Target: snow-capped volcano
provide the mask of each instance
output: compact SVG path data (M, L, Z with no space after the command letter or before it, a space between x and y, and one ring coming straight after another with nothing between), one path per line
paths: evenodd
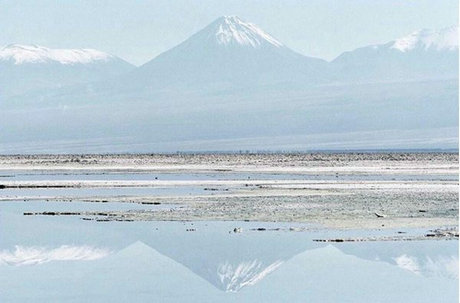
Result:
M220 48L245 48L250 49L273 48L287 48L275 38L254 24L247 22L236 16L222 16L211 23L203 29L192 36L179 46L186 44L200 45L203 47L207 47L214 46Z
M245 22L236 16L223 16L215 21L211 26L216 26L215 33L215 37L218 44L229 45L233 45L231 44L250 46L254 48L259 48L267 44L282 48L283 44L255 25L251 23ZM213 38L213 35L208 38Z
M115 57L109 54L93 49L51 49L43 46L35 45L10 44L0 50L0 61L12 61L16 64L39 63L43 63L54 62L66 65L79 64L85 64L102 61L105 62L115 59Z
M322 77L328 63L319 59L306 57L291 50L276 39L255 25L247 22L235 16L225 16L219 18L177 46L161 54L132 73L126 81L136 86L149 87L183 87L194 90L206 87L224 87L266 85L297 82L308 83Z
M438 30L433 30L425 29L416 31L408 35L383 44L366 46L349 52L345 52L332 62L337 78L341 81L346 80L369 81L388 81L438 79L458 78L458 26L454 26Z
M103 80L125 73L135 67L123 60L115 56L93 49L53 49L42 46L34 45L10 44L0 50L0 98L13 95L24 94L34 90L56 88L64 86Z
M409 35L396 40L394 42L391 46L392 49L400 50L402 52L406 52L411 51L415 49L420 49L438 51L442 51L447 50L449 51L458 50L458 45L459 26L453 26L451 27L445 28L437 31L428 29L424 29L414 32Z

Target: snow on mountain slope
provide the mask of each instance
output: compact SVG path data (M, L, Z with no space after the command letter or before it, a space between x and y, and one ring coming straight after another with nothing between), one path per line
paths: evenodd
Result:
M323 77L324 72L327 68L327 62L320 59L306 57L293 51L255 25L244 21L236 16L221 17L177 46L161 54L136 70L121 81L135 87L162 88L186 88L192 90L202 90L207 87L253 87L259 85L267 85L296 82L307 83L314 82Z
M458 50L458 44L459 26L453 26L451 27L445 28L438 31L428 29L424 29L416 31L405 37L395 40L391 48L399 50L402 52L406 52L411 51L415 49L419 49L441 51L447 50L450 51Z
M265 44L270 44L276 47L281 47L284 45L252 23L245 22L236 16L225 16L216 20L213 25L218 27L215 34L218 43L225 45L233 44L250 46L256 48L258 48Z
M106 53L92 49L52 49L36 45L31 45L11 44L0 50L0 61L6 61L13 60L14 64L37 63L41 63L54 62L66 65L79 64L86 64L101 61L107 62L107 61L116 59L115 57Z
M352 51L343 53L337 58L331 62L332 67L336 76L335 80L340 82L347 81L364 81L368 82L425 80L458 78L458 26L453 26L438 31L425 29L417 31L409 35L384 44L374 45L359 48Z
M247 22L236 16L222 16L211 23L203 29L193 35L183 43L178 46L191 44L197 47L200 46L204 48L213 45L218 46L222 49L232 46L240 48L243 47L252 49L271 48L286 48L283 44L254 24Z
M35 90L44 90L82 83L105 80L127 72L135 68L131 64L115 56L99 51L92 49L51 49L43 46L31 45L12 44L5 47L0 50L0 98L15 95L26 94Z

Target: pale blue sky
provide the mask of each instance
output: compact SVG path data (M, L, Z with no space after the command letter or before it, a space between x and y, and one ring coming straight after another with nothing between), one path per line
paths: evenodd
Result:
M184 0L36 0L0 0L0 46L12 43L33 43L51 47L70 48L96 48L119 56L137 65L144 63L164 51L176 45L217 18L222 15L236 15L259 26L299 53L331 60L342 52L366 45L387 42L421 28L442 28L458 23L458 0L452 0L258 0L204 0L198 1Z

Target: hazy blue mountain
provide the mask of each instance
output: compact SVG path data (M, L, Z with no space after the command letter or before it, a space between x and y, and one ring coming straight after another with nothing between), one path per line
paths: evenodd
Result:
M458 38L458 25L436 31L427 29L417 30L409 35L384 44L367 46L348 52L347 51L331 62L336 75L335 81L363 81L367 82L384 81L403 81L458 78L458 61L459 57Z
M3 110L0 114L0 129L7 130L0 134L0 152L138 152L191 150L198 151L356 149L458 148L458 27L453 27L439 31L423 30L386 44L361 48L340 56L331 63L297 54L259 28L236 17L221 17L182 43L141 66L115 78L11 97L3 102Z
M97 81L120 75L129 71L135 67L120 58L92 49L52 49L41 46L33 45L12 44L0 49L0 97L23 94L40 89L51 89L81 83Z
M224 150L301 150L324 149L439 148L455 148L458 144L458 84L456 80L328 86L320 86L304 90L287 90L211 95L157 95L148 100L128 99L124 101L103 100L94 94L91 103L84 103L85 99L79 99L67 105L64 101L59 101L57 105L45 104L41 106L15 107L0 112L0 128L7 131L0 133L0 149L3 153L26 152L130 152L193 150L205 151Z
M126 82L135 87L153 87L157 88L170 87L178 87L199 90L204 88L251 87L255 85L269 85L285 83L315 83L325 79L327 70L327 61L303 56L293 51L255 25L244 21L236 16L225 16L218 19L177 46L163 53L140 67L128 75Z

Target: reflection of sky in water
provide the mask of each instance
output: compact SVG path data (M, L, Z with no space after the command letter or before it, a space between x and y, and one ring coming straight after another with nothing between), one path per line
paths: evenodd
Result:
M454 181L458 180L458 175L454 174L447 175L425 174L414 175L398 174L337 174L333 173L327 174L297 174L275 173L236 173L230 172L208 173L129 173L104 172L100 173L80 171L75 173L63 172L55 172L25 171L21 172L2 170L0 174L0 184L2 180L21 181L41 181L46 180L50 181L93 180L135 180L139 181L158 180L162 181L169 180L178 180L182 181L193 180L275 180L372 180L386 181L399 180L447 180ZM166 187L157 186L153 187L126 187L104 188L14 188L0 189L0 196L13 198L30 197L86 197L97 196L101 197L118 196L149 196L200 195L213 195L233 187L231 186L210 186L221 190L215 191L204 190L207 186L182 186Z
M57 172L49 171L44 173L40 171L24 171L20 172L16 171L0 170L0 180L23 181L58 180L164 180L242 180L246 179L269 180L277 179L278 180L343 180L385 180L389 181L394 180L450 180L454 181L458 180L458 174L372 174L348 174L340 172L337 176L334 172L317 174L313 173L303 174L281 173L258 173L250 172L246 173L238 172L215 172L211 173L207 172L199 173L170 173L160 172L156 173L144 172L125 172L121 173L115 172L106 172L100 173L92 171L83 171L70 173L65 171Z
M339 231L314 230L308 232L270 231L249 231L254 227L276 227L305 226L300 224L233 222L103 222L83 221L76 217L43 217L23 216L22 211L51 207L67 208L70 204L55 202L49 203L5 202L0 204L0 264L0 302L21 302L29 300L35 302L100 302L146 302L393 302L458 302L458 241L424 241L339 243L331 245L311 241L315 238L361 235L363 231ZM151 206L132 204L97 204L103 207L126 209ZM396 230L372 231L375 235L396 234ZM235 234L230 232L236 226L243 228L243 232ZM192 228L196 231L185 231Z
M37 200L38 201L26 201L18 200L20 201L8 202L0 202L1 209L5 212L19 213L30 212L43 212L47 211L56 212L66 212L101 211L99 212L108 211L118 211L141 210L146 210L150 211L159 210L167 210L179 206L170 204L161 204L157 205L151 204L129 203L109 202L90 202L70 201L66 202Z
M15 198L13 197L88 197L101 196L105 197L112 196L161 196L184 195L190 195L195 194L204 195L216 193L213 191L208 191L204 190L205 187L184 186L182 187L170 187L166 188L156 187L126 187L104 188L9 188L0 190L0 195L3 197Z

